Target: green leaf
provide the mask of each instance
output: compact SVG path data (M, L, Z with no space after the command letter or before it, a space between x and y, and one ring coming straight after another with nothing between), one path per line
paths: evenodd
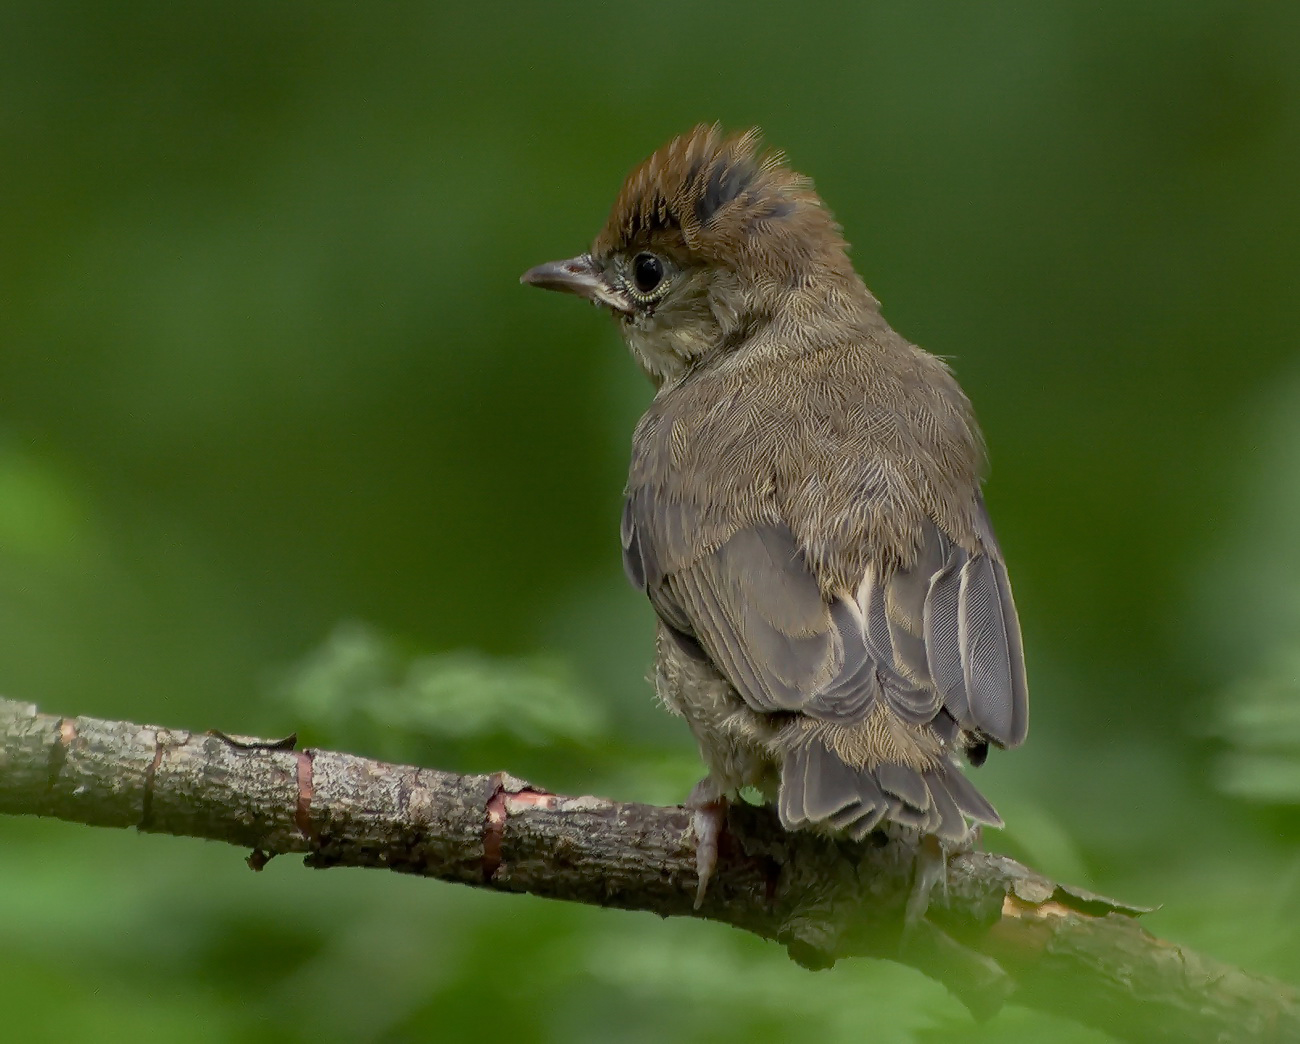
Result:
M408 655L394 640L359 622L343 623L287 677L279 692L298 716L333 735L345 736L359 726L371 733L399 732L427 740L463 740L505 736L527 746L543 746L559 741L591 743L605 735L609 726L604 708L582 688L570 670L553 660L495 658L475 651L459 651L434 655Z

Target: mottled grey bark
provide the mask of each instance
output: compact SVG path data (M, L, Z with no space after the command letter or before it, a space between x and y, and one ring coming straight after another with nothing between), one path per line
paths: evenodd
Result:
M1006 1001L1058 1013L1134 1041L1231 1041L1300 1040L1300 993L1292 986L1226 966L1148 934L1135 923L1135 908L1058 884L1005 857L975 851L950 858L945 889L936 889L925 923L905 933L903 912L914 881L915 850L903 840L874 836L860 845L782 829L768 810L744 806L731 808L718 868L701 910L694 910L694 851L685 810L552 794L505 774L466 776L213 733L191 733L123 722L41 715L33 705L0 700L0 811L215 840L249 849L254 869L274 855L303 852L307 865L380 867L483 887L598 905L717 920L782 943L794 959L811 968L861 954L909 963L943 982L978 1015L990 1014Z

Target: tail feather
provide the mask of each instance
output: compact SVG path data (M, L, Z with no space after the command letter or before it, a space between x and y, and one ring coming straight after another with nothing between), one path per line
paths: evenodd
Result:
M878 805L873 806L857 803L828 820L835 829L842 830L855 840L861 840L869 834L886 818L888 811L888 804L882 800Z
M932 802L926 782L918 772L900 764L882 764L875 771L876 779L884 791L897 799L904 805L922 813L931 807Z
M854 805L873 806L882 802L882 796L869 779L863 780L855 770L827 751L828 757L808 758L804 768L804 814L809 821L816 822L826 819Z
M966 820L959 806L946 785L937 772L932 771L925 774L925 781L933 804L930 822L927 826L927 832L946 838L960 838L965 836L967 832Z
M945 762L923 771L891 763L870 768L852 768L820 742L812 741L795 745L783 763L778 809L783 825L791 830L821 823L861 840L885 818L949 840L962 840L968 833L967 819L1000 827L1003 820L955 764Z
M887 813L889 803L871 773L849 766L819 742L797 744L784 760L778 806L780 817L788 830L824 822L857 838L865 837Z
M804 784L805 776L804 772L791 771L791 764L797 756L797 751L792 751L783 769L778 799L778 811L781 822L788 829L796 829L806 824Z
M892 822L921 831L928 831L930 819L930 814L928 810L920 810L902 803L896 803L889 809L888 817Z
M1004 825L1000 816L994 808L975 787L964 774L954 766L950 766L943 772L942 781L960 809L970 819L1000 828Z

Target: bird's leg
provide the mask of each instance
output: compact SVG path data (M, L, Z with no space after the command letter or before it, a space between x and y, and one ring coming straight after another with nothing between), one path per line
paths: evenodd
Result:
M905 909L904 936L908 935L925 917L936 886L941 887L943 897L947 899L947 861L950 854L971 851L980 843L980 827L976 825L970 828L965 838L949 844L932 834L922 833L917 848L917 859L914 880Z
M936 886L941 886L943 897L947 897L947 848L939 838L931 834L922 834L917 849L917 858L914 879L905 910L904 935L910 934L925 918Z
M698 883L694 907L698 910L702 905L707 887L716 866L719 849L719 839L725 825L727 805L726 797L711 777L707 777L695 785L685 804L692 813L692 828L696 838L696 862Z

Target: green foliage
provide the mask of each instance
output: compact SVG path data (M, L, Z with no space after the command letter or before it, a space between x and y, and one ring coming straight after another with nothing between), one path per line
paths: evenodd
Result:
M585 692L571 670L553 661L501 659L467 651L430 656L403 656L396 644L368 626L351 623L338 626L324 644L292 671L282 686L283 697L293 718L323 731L324 743L339 744L358 737L374 737L380 744L398 735L441 742L504 738L534 746L561 743L593 744L607 735L606 709Z
M1212 652L1246 662L1224 677L1216 732L1228 747L1218 762L1218 782L1224 793L1266 806L1300 806L1300 582L1300 542L1295 539L1296 523L1300 516L1300 382L1292 379L1262 396L1266 406L1253 421L1259 450L1244 483L1240 522L1227 536L1207 586L1213 590L1204 601L1207 631L1219 630Z
M1300 648L1285 655L1268 675L1251 677L1231 688L1224 696L1222 734L1232 748L1221 759L1219 784L1227 794L1263 803L1300 805Z
M1250 967L1300 980L1298 653L1300 646L1300 428L1294 287L1300 282L1300 18L1291 7L1202 0L1134 5L1008 3L944 9L877 2L791 16L788 4L522 7L17 2L0 8L0 687L52 710L269 735L464 771L509 770L547 787L654 801L680 801L701 770L685 727L656 708L644 676L651 653L650 616L619 570L617 522L628 434L649 393L601 316L516 285L520 271L588 243L630 165L699 118L757 124L818 182L895 327L953 362L984 423L996 472L987 490L1025 625L1034 712L1029 744L979 770L1010 826L988 841L1083 884L1160 908L1152 929ZM312 873L281 859L256 876L220 846L0 819L0 1010L14 1039L41 1040L532 1040L1094 1040L1095 1036L1013 1007L979 1028L936 985L890 964L855 962L815 976L741 934L368 873Z

